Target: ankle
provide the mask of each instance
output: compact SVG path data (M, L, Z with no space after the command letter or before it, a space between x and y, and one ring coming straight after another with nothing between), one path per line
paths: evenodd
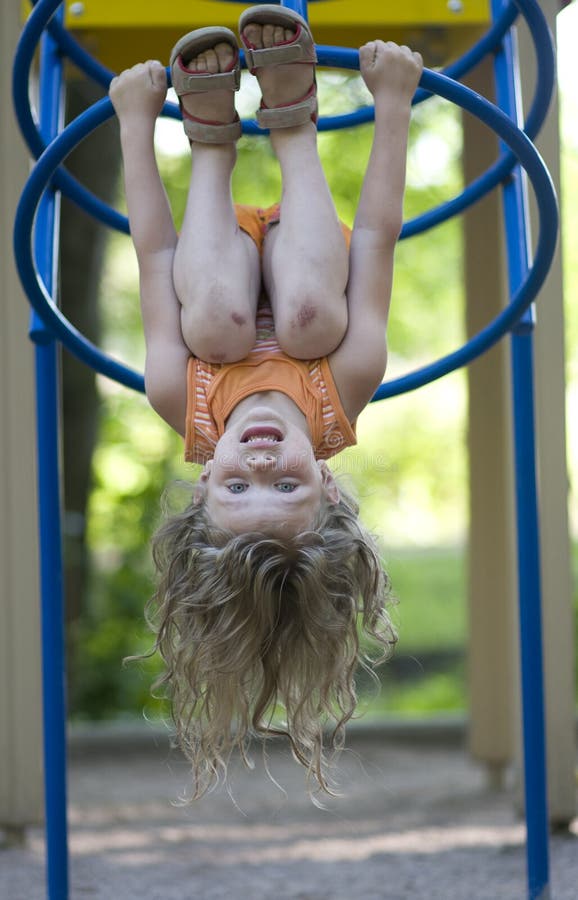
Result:
M270 139L272 147L279 161L287 154L294 155L297 147L310 148L317 148L317 128L315 123L310 120L300 125L290 127L270 129Z
M190 147L193 160L197 166L205 164L218 167L227 170L232 170L236 161L237 155L237 148L235 143L207 143L193 140L189 140Z

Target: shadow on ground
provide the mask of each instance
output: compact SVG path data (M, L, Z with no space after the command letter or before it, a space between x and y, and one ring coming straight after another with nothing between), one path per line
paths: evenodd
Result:
M516 812L512 787L496 792L488 788L484 773L468 759L461 747L392 742L386 733L352 733L339 765L343 797L329 800L325 810L317 809L308 798L302 771L282 747L271 746L266 764L277 785L266 774L259 748L255 753L255 771L234 766L230 795L222 789L192 806L177 802L187 787L187 768L177 754L168 751L163 741L147 749L117 750L107 741L96 752L85 747L73 755L70 768L70 804L71 900L231 900L423 900L518 900L526 896L524 826ZM44 900L44 841L41 829L30 829L23 847L5 847L0 853L0 895L7 900ZM552 897L556 900L576 900L578 889L578 824L575 820L569 833L551 839Z

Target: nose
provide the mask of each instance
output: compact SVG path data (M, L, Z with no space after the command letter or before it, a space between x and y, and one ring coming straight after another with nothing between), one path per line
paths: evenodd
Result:
M276 464L276 455L269 451L259 453L255 452L246 457L246 464L248 468L254 471L263 471L274 468Z

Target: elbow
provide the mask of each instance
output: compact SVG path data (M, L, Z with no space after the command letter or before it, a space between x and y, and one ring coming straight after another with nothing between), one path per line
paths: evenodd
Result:
M376 362L374 377L374 393L383 382L387 369L388 357L388 351L386 342L384 342Z
M396 244L400 236L403 225L403 216L401 211L397 215L393 213L385 217L381 229L385 240L390 244Z
M145 391L148 402L154 411L178 433L184 436L185 428L186 406L186 398L183 392L176 390L174 381L167 378L159 377L145 368Z
M403 209L401 204L395 203L385 204L381 207L378 219L379 224L378 228L384 240L394 245L399 238L403 224Z

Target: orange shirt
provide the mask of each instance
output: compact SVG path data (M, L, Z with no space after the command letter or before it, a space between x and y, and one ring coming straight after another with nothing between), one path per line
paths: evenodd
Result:
M224 432L227 418L240 401L255 393L272 390L279 391L290 397L306 417L316 458L325 459L356 443L355 426L347 420L326 358L308 361L293 359L282 351L276 340L271 309L267 306L261 306L257 315L257 342L250 354L239 362L221 365L207 363L195 357L189 359L187 374L187 399L185 449L185 459L190 462L203 464L213 457L215 445Z

